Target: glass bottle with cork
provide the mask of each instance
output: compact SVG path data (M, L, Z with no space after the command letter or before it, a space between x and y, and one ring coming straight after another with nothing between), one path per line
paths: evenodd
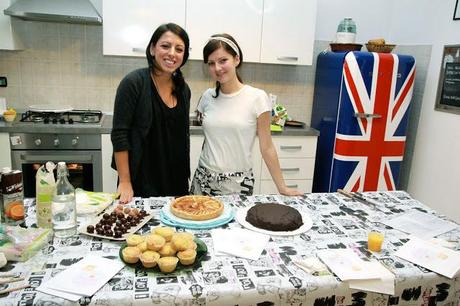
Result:
M68 180L68 171L65 162L59 162L57 169L57 180L51 207L52 213L52 220L54 235L59 238L65 238L73 236L77 234L76 207L75 190Z

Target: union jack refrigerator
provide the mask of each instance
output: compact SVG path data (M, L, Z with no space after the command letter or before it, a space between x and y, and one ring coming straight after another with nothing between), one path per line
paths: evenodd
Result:
M415 73L415 59L411 56L386 53L354 52L323 52L318 55L316 74L311 126L321 132L318 139L313 186L313 192L334 192L340 188L350 192L361 191L394 190L397 188L400 167L404 153L409 106L412 96Z

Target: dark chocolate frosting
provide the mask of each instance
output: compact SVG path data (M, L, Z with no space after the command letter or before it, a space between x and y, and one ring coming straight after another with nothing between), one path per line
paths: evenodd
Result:
M286 205L271 203L261 203L255 205L248 210L246 217L246 221L258 228L273 231L292 231L297 229L303 225L302 217L296 208Z

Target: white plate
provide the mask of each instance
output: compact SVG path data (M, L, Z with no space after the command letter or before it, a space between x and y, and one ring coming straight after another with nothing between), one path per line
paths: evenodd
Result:
M224 204L224 209L221 215L215 218L209 220L205 220L197 221L184 219L176 216L172 213L170 207L170 203L163 206L162 211L167 218L176 223L184 225L192 225L192 226L196 225L200 226L213 225L213 224L223 222L224 220L230 222L233 218L233 208L228 204Z
M49 105L30 105L29 107L31 111L42 112L53 112L55 113L66 112L70 111L74 109L73 107L67 105L59 106L53 107L55 106Z
M246 221L247 212L252 206L237 210L235 218L242 226L250 230L261 233L276 236L288 236L297 235L303 233L307 231L312 227L313 223L310 217L306 213L299 211L302 217L303 225L297 229L293 231L271 231L263 229L258 228Z

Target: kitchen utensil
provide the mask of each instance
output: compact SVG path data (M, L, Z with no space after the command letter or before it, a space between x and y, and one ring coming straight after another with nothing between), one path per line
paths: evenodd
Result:
M17 287L8 288L0 291L0 295L11 292L27 288L31 286L30 284L26 284L28 285L24 285Z

